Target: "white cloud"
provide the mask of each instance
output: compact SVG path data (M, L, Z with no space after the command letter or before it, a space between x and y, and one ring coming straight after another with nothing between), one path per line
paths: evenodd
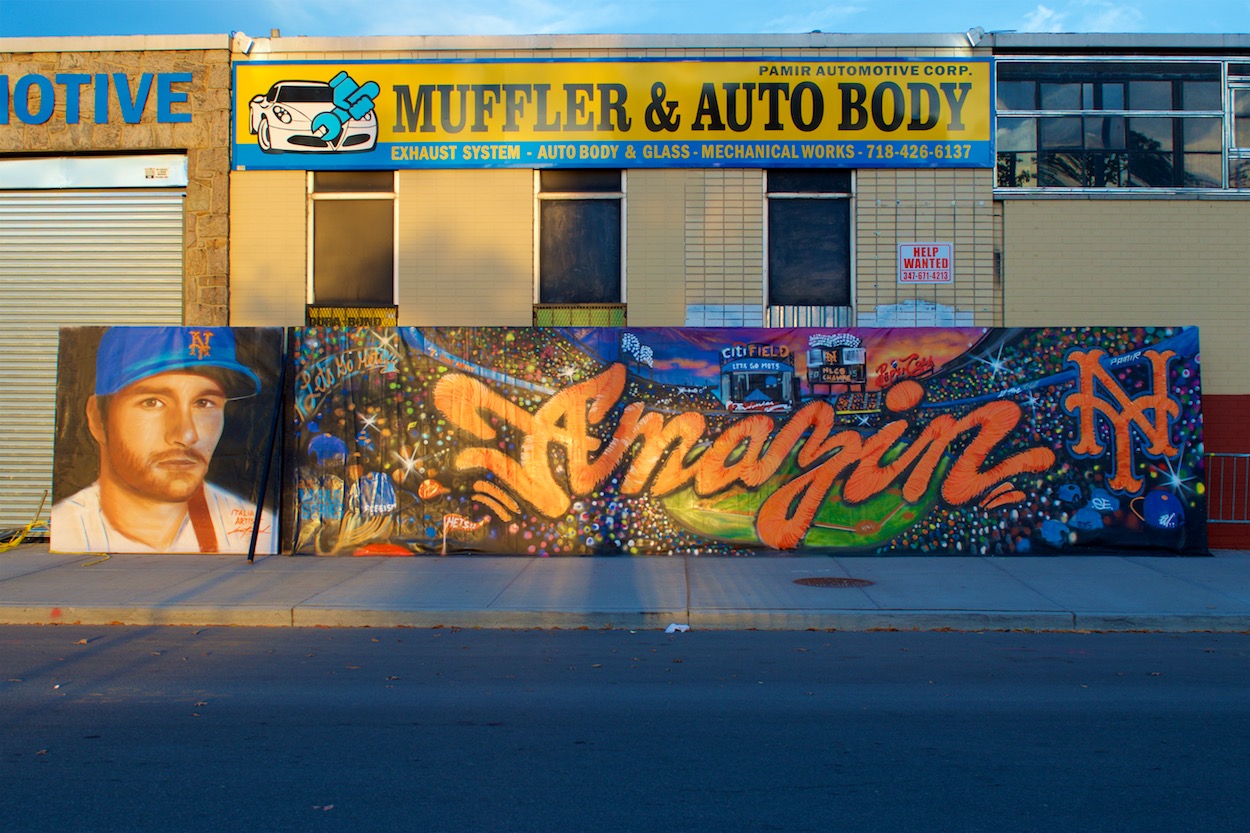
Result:
M1058 12L1044 5L1038 5L1035 10L1025 15L1025 21L1019 29L1023 32L1063 32L1063 22L1066 15Z
M1020 31L1033 32L1127 32L1142 31L1146 17L1136 4L1113 2L1109 0L1071 0L1061 8L1054 8L1040 4L1026 15Z
M1139 9L1130 4L1106 2L1102 0L1084 0L1079 4L1078 21L1078 30L1092 32L1125 32L1140 31L1144 21L1144 15Z

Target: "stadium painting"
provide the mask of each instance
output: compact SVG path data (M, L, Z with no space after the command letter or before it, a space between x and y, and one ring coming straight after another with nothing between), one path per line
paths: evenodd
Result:
M294 330L289 345L293 381L285 441L284 550L302 554L381 555L463 552L538 555L739 555L768 552L961 555L1056 554L1130 548L1193 553L1206 552L1198 333L1193 327L1083 328L731 329L659 328L307 328Z

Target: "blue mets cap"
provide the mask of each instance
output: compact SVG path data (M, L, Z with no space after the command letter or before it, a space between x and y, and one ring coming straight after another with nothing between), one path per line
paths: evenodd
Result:
M222 382L228 399L251 397L260 392L261 383L256 373L238 361L234 333L227 327L111 327L104 333L98 349L95 395L108 395L116 393L132 383L160 373L175 371L198 373L211 376Z

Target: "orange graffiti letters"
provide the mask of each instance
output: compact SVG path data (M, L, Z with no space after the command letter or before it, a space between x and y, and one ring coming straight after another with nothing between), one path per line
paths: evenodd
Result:
M1135 425L1149 443L1147 453L1154 456L1175 456L1178 452L1169 439L1170 420L1179 415L1180 407L1168 394L1167 364L1176 354L1172 351L1147 350L1142 355L1151 362L1153 392L1132 398L1100 363L1107 354L1103 349L1075 351L1067 358L1078 367L1077 391L1069 394L1063 400L1065 409L1079 417L1079 435L1071 450L1078 455L1099 456L1107 450L1099 441L1095 421L1095 414L1101 414L1112 426L1113 434L1112 458L1114 474L1107 482L1111 489L1133 493L1143 489L1143 480L1135 475L1131 431ZM1096 386L1105 391L1108 399L1097 395Z
M486 470L539 513L552 518L568 512L572 495L589 495L628 460L619 488L622 495L650 494L659 497L691 485L699 496L713 495L735 485L756 489L775 475L793 452L801 472L768 496L756 517L756 531L764 545L788 550L800 544L837 479L850 470L842 496L852 504L870 499L904 476L903 499L917 502L929 488L940 460L957 436L972 434L965 448L957 454L942 488L942 498L954 505L966 504L1019 473L1045 471L1055 462L1049 448L1029 448L986 470L982 468L992 451L1012 432L1021 417L1019 406L1009 402L988 403L959 420L943 414L922 428L920 436L885 465L881 462L896 449L912 423L898 418L867 438L852 429L833 433L836 414L827 402L809 402L778 428L772 417L757 415L743 418L700 447L707 424L703 415L692 411L667 418L636 401L624 407L608 443L591 434L619 402L626 383L625 365L614 364L597 376L556 393L532 415L469 376L448 373L435 387L434 403L454 425L479 440L493 440L496 434L483 414L492 414L523 435L516 459L494 448L474 447L459 451L453 463L462 472ZM567 463L567 488L556 479L552 462L562 454ZM1024 496L1014 491L1012 503Z

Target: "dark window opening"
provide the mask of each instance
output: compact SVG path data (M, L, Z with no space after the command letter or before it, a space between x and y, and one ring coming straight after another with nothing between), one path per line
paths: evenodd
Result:
M851 307L851 203L851 175L849 171L769 171L768 176L768 306Z

